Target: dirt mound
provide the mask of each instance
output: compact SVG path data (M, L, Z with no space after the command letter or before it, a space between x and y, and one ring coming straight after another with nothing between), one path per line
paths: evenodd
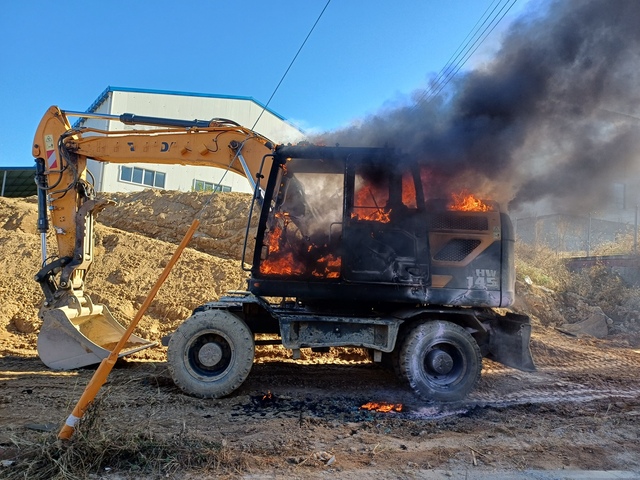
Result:
M197 217L201 224L190 245L194 249L213 256L241 259L249 209L252 195L240 193L220 193L216 194L191 192L178 192L154 190L146 190L141 192L122 194L108 194L104 197L116 202L116 206L108 207L98 215L99 224L173 243L179 243L188 229L193 219ZM254 215L253 227L257 224L257 215ZM248 252L252 252L254 246L250 245Z
M96 256L87 279L86 289L95 303L106 304L115 317L125 325L132 319L196 215L200 215L201 226L139 324L137 333L154 341L175 329L190 313L193 308L205 302L217 299L228 290L245 288L245 274L239 266L251 195L224 192L213 196L194 193L161 192L149 190L140 193L111 195L119 203L119 207L109 207L99 214L95 235ZM41 265L40 235L37 229L37 204L35 198L19 199L0 198L0 301L4 307L0 311L0 354L35 355L37 334L40 324L37 313L43 297L40 287L32 278ZM164 360L164 349L158 347L136 354L140 357ZM54 238L50 232L48 242L52 249Z

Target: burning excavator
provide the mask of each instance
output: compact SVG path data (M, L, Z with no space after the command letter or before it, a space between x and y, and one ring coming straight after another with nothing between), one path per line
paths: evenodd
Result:
M257 334L271 334L297 358L301 349L355 346L370 349L374 361L390 364L418 395L428 400L453 401L464 398L479 382L483 356L527 372L535 369L529 347L531 326L528 317L512 313L498 314L494 308L510 306L515 299L514 234L509 217L494 204L471 198L431 199L425 167L391 149L312 146L273 146L267 139L230 121L188 121L121 115L75 114L157 126L154 130L107 131L71 128L65 113L53 106L41 121L34 143L39 191L39 225L43 238L43 266L36 276L46 297L40 314L44 322L38 340L39 356L50 368L74 368L102 361L124 330L103 305L94 305L82 287L92 256L94 214L105 205L96 198L86 173L86 158L119 163L152 163L206 165L228 168L245 176L254 185L254 202L249 216L259 215L254 252L244 251L242 266L250 272L246 291L233 292L217 301L201 305L167 340L169 369L176 384L187 393L202 397L220 397L230 394L244 382L252 367ZM46 237L50 216L59 250L56 256L46 255ZM126 355L154 344L139 337L132 337Z

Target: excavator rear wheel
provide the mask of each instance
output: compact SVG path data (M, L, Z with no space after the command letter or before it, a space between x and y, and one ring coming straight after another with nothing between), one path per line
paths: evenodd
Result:
M414 391L424 399L442 402L450 402L462 400L476 385L480 378L482 366L482 356L478 345L474 338L461 326L447 321L425 321L419 323L409 331L399 352L399 367L401 376L406 379Z
M245 381L253 365L255 348L253 334L243 320L232 313L224 310L209 310L196 313L187 319L172 335L168 347L168 364L171 375L176 385L188 394L203 398L220 398L233 392Z

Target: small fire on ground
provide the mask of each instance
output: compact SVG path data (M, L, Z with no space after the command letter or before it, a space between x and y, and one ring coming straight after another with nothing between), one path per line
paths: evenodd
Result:
M381 412L385 413L390 412L401 412L404 406L400 403L396 404L383 402L368 402L360 407L361 410L365 410Z

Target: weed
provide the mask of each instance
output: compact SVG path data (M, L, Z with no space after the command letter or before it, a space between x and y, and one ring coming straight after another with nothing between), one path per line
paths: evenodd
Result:
M36 480L67 480L84 479L92 475L99 475L109 471L124 472L137 476L146 475L162 477L173 476L181 472L197 470L202 473L217 474L242 471L244 467L242 460L234 455L221 443L187 434L183 432L167 438L140 431L122 432L113 428L107 420L109 415L102 407L102 397L93 403L80 421L72 438L67 441L58 440L54 433L47 434L36 441L17 438L12 438L17 454L15 465L5 472L9 480L25 479Z

